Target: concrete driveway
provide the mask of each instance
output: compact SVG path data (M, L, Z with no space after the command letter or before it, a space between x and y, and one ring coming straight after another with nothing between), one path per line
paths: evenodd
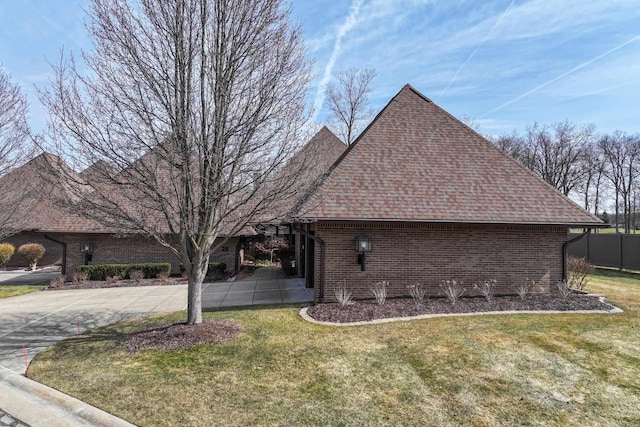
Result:
M50 268L41 269L34 271L0 271L0 285L30 285L49 284L52 279L60 275L61 271L60 267L48 267Z
M171 286L156 286L77 290L42 291L16 297L0 299L0 366L18 373L25 373L24 348L26 348L28 363L39 352L63 339L88 330L127 319L141 317L157 313L178 311L185 309L187 296L187 285L173 285Z

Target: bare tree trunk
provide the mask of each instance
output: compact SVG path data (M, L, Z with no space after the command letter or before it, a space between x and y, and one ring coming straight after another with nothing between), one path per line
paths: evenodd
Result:
M201 323L201 285L207 271L210 254L253 222L273 220L279 199L293 196L305 184L297 179L310 163L303 162L281 173L285 164L304 142L300 136L308 115L305 98L310 75L300 30L290 24L290 11L282 0L249 0L238 2L214 0L93 0L89 19L95 50L82 55L90 72L81 76L72 60L62 60L56 70L56 82L39 96L52 117L47 148L71 160L79 170L99 161L107 162L115 172L102 174L89 183L68 174L64 177L76 201L68 208L118 232L148 235L172 250L181 261L189 277L187 323Z

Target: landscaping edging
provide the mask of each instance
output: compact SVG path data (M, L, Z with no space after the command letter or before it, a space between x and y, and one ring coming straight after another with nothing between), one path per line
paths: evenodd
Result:
M311 323L330 326L358 326L396 322L446 317L474 316L481 315L514 314L614 314L623 313L623 310L606 301L606 296L598 294L590 294L589 297L596 297L602 302L611 306L611 310L522 310L500 311L475 312L463 313L435 313L412 316L375 319L368 321L346 322L329 322L316 320L307 313L309 306L302 308L299 313L301 318Z

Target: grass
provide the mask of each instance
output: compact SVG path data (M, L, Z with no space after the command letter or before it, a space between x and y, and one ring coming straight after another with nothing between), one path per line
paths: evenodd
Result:
M171 320L183 320L183 313L120 323L60 343L37 356L29 368L29 376L142 426L179 425L391 425L440 426L535 425L636 426L640 417L640 275L597 270L586 290L607 294L611 301L626 311L622 314L504 315L435 319L346 328L327 327L306 323L298 317L296 308L278 307L210 312L205 317L232 317L245 327L240 337L225 344L199 346L189 351L146 351L129 356L117 344L126 333Z
M12 297L26 294L44 289L47 286L43 285L0 285L0 299Z

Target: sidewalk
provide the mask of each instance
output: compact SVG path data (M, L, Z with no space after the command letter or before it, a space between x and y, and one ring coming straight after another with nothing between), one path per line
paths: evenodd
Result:
M51 388L29 379L5 368L0 368L0 407L10 415L19 417L20 421L32 427L59 427L94 426L98 427L107 426L113 427L126 426L130 427L134 425L119 418Z

